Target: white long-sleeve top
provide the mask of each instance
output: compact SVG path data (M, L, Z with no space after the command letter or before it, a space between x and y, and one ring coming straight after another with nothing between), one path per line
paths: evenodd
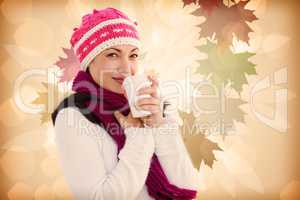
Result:
M155 152L169 181L177 186L189 189L198 190L199 182L199 175L198 170L193 167L191 160L182 140L178 126L174 125L174 120L167 120L165 124L158 128L126 128L124 132L126 136L126 143L117 156L117 146L109 134L100 126L89 121L74 107L69 107L60 111L57 116L55 126L55 141L57 146L59 161L68 185L75 199L82 200L149 200L154 198L149 196L145 183L150 165L150 160Z

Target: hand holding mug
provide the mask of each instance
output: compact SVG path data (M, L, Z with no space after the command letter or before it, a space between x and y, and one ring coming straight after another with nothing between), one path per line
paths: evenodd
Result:
M152 114L140 118L144 123L144 125L151 127L158 127L162 124L164 123L162 104L162 103L158 90L159 82L156 76L152 74L152 76L148 75L148 79L153 83L149 86L140 88L137 92L137 95L149 95L149 97L146 97L138 99L136 103L137 107L143 110L150 112Z

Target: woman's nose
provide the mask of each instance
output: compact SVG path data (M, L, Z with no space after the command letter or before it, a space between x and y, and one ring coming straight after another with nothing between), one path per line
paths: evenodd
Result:
M119 72L125 75L129 75L131 74L132 66L131 67L132 63L131 64L129 60L128 60L124 59L124 61L123 59L121 64L120 62Z

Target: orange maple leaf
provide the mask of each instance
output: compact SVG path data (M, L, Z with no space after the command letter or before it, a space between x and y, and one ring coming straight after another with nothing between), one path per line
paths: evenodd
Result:
M181 135L185 144L187 151L188 151L192 161L195 168L199 169L202 162L203 162L207 165L212 168L213 164L216 159L214 151L223 151L218 145L218 144L210 140L197 128L197 124L196 122L197 120L193 113L187 113L183 111L179 111L179 114L183 121L183 123L181 127Z

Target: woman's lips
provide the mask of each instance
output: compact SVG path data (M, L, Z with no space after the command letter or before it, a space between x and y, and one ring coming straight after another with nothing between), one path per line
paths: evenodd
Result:
M112 77L112 79L113 79L119 83L122 84L125 78L123 77Z

